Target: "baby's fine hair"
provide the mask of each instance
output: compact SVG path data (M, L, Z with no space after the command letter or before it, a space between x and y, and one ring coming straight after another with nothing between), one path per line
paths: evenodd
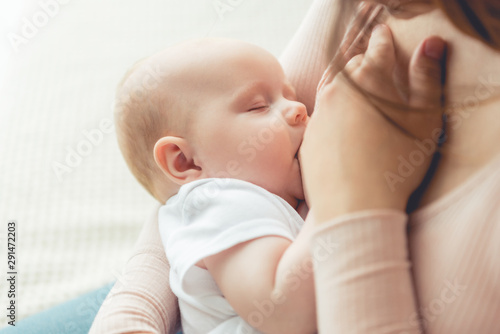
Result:
M155 164L153 151L156 141L167 134L169 123L165 104L159 91L161 79L158 72L156 78L151 66L145 58L134 64L126 73L118 85L115 98L114 113L118 143L124 158L133 175L150 194L161 202L166 201L161 196L157 185L159 181L166 178L159 167ZM136 72L143 71L145 66L150 66L141 79Z

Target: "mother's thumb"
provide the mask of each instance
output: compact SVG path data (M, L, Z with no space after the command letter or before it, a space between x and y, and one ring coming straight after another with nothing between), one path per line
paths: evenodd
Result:
M410 62L409 73L409 101L411 107L418 108L441 108L445 72L446 42L439 37L433 36L424 40L415 51Z

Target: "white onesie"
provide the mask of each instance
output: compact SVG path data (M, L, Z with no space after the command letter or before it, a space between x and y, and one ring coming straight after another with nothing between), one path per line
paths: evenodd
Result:
M163 244L171 267L170 274L170 283L172 290L178 298L184 334L204 333L238 334L261 333L248 324L237 314L224 297L208 271L194 265L200 260L230 248L240 243L264 236L279 236L294 240L304 222L298 213L283 199L252 183L234 179L212 179L194 181L182 186L177 194L169 199L159 212L159 228ZM266 259L255 259L261 261Z

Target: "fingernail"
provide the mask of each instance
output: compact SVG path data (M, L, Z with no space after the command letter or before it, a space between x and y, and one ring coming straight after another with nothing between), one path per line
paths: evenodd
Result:
M445 42L442 39L438 38L431 38L427 40L426 39L424 46L424 54L429 57L436 60L441 60L444 54L444 53L446 46Z

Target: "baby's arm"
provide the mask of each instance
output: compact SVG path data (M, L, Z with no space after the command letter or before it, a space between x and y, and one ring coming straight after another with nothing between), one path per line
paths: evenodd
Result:
M224 251L204 259L204 264L214 278L225 297L238 314L248 323L264 333L313 333L317 331L312 260L309 251L310 230L313 225L309 214L307 221L294 242L282 237L271 236L254 239L237 245Z

